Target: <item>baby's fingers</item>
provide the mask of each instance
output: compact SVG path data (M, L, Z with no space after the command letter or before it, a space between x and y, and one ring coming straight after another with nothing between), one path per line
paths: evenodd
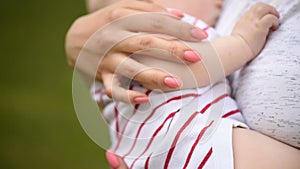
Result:
M103 64L102 62L103 67L104 65L108 66L108 71L111 72L116 72L114 73L124 76L122 77L126 77L129 79L134 79L145 87L149 89L160 89L164 91L167 91L177 89L181 86L181 81L179 80L175 80L174 81L175 77L169 73L161 69L160 69L150 66L145 65L136 61L131 58L126 56L126 55L120 53L118 54L114 54L114 55L110 57L110 62L106 62L104 58L104 60ZM139 56L131 55L136 57L136 60L144 56Z
M257 15L260 17L258 18L262 18L266 15L271 14L277 17L278 18L280 17L279 13L273 6L260 2L258 3L256 3L252 8L253 12Z
M271 14L267 14L269 15L265 15L261 20L261 23L264 27L269 28L273 30L277 30L277 27L278 29L280 23L279 22L279 18L276 16Z

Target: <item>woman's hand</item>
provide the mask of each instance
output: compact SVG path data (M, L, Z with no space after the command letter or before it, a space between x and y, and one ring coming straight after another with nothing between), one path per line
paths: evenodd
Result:
M113 79L117 68L120 75L136 80L143 85L156 89L168 90L179 88L181 84L179 79L163 71L155 69L151 69L129 58L128 55L144 49L155 48L161 49L168 52L161 54L148 52L147 55L159 57L162 59L170 59L164 55L175 56L189 63L196 62L200 60L199 56L189 48L173 39L147 35L140 35L139 32L144 32L156 34L164 34L184 40L189 41L198 41L206 37L206 33L200 29L179 20L183 15L178 11L167 12L164 8L150 1L122 0L88 15L81 17L74 22L67 35L66 40L66 49L70 65L74 66L81 51L82 63L78 64L77 68L83 72L93 77L95 73L98 80L103 80L107 93L116 99L127 102L138 103L147 102L147 96L141 92L129 90L122 88L118 79L122 76ZM135 14L143 14L146 18L141 15L140 19L125 22L121 19ZM98 62L96 60L101 60L101 69L98 69ZM122 63L125 59L127 63L120 67L118 63ZM144 12L156 12L156 14L147 14ZM115 29L102 29L112 26ZM128 38L119 39L125 34ZM115 21L120 21L116 25Z
M107 151L106 153L106 157L108 162L112 169L128 169L128 168L125 163L123 159L110 151Z

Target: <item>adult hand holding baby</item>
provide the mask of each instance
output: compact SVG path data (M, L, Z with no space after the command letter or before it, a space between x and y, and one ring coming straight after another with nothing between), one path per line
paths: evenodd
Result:
M118 100L135 103L147 102L147 96L141 92L123 89L119 84L112 81L117 66L113 68L112 64L117 65L126 59L131 65L119 67L119 72L123 72L122 76L133 78L143 85L151 84L153 88L167 89L174 88L179 88L181 84L179 80L167 73L156 69L148 69L144 66L129 58L128 55L144 49L153 48L158 48L167 51L170 55L175 56L190 63L199 61L201 59L192 50L180 43L173 40L147 35L140 35L139 32L144 32L156 34L164 34L188 41L198 41L206 37L205 32L189 24L181 22L180 19L183 15L178 11L175 10L167 12L164 7L156 4L151 0L145 1L127 0L123 0L87 15L81 17L76 20L68 32L66 39L66 48L70 65L74 66L79 54L84 58L82 63L77 65L77 69L89 76L94 76L96 71L96 79L103 80L106 91L108 94ZM156 14L150 15L145 19L132 20L128 22L121 22L110 24L112 29L101 30L106 25L126 16L145 13L146 12L156 12L162 14ZM98 63L94 60L100 60L99 57L105 58L101 62L101 69L98 69Z

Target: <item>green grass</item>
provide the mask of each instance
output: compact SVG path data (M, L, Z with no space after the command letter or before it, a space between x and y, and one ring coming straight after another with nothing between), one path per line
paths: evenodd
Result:
M108 168L104 155L104 151L89 138L82 129L78 121L73 107L71 90L72 80L72 69L68 67L66 60L64 48L64 37L73 20L79 16L85 14L85 5L83 0L56 0L48 1L42 0L38 1L30 0L24 1L10 0L8 1L3 1L0 8L0 50L1 57L0 66L0 117L1 121L0 126L1 135L0 144L0 169L7 169L103 169Z

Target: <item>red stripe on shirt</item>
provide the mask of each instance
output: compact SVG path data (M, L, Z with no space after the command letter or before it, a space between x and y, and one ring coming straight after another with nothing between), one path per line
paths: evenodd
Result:
M147 157L144 168L147 169L149 168L149 162L152 154L151 154Z
M140 105L141 104L136 104L134 108L134 110L130 117L128 119L123 127L120 136L119 134L118 142L113 151L115 152L119 147L122 140L123 136L125 132L125 130L128 124L131 120L132 118L136 113ZM151 90L147 90L145 94L148 96L150 94Z
M185 169L187 167L192 156L194 151L200 140L209 127L213 124L214 121L211 121L210 124L202 129L199 134L191 148L185 163L183 168Z
M159 132L164 126L166 122L170 119L174 117L174 115L180 111L180 109L176 111L171 113L172 114L169 114L162 124L157 128L151 137L151 138L143 152L134 160L130 167L130 169L132 169L135 163L140 157L146 153L146 152L150 147L153 141Z
M237 108L236 110L233 110L223 115L222 118L226 118L232 115L240 112Z
M193 113L185 123L180 129L176 135L173 141L170 149L167 155L167 157L164 165L164 169L167 169L170 161L171 159L171 157L175 149L175 147L178 141L181 134L190 123L196 116L199 112L194 112L196 113Z
M119 122L118 121L119 117L118 106L119 102L115 102L114 108L115 114L115 129L117 137L118 139L119 135Z
M199 113L204 114L207 109L212 105L216 103L226 97L230 95L227 94L223 94L214 100L210 103L205 106L200 112L196 112L192 114L189 118L183 125L179 130L176 135L173 141L170 149L167 155L166 161L165 162L164 169L167 169L171 159L173 153L175 149L175 147L178 141L180 136L185 129L191 122L196 116Z
M94 91L95 96L97 94L105 93L106 92L102 91L102 89L98 89Z
M200 96L200 94L190 93L191 94L180 95L182 96L177 96L167 100L168 101L166 101L155 107L147 118L143 121L139 127L139 128L135 137L134 143L130 149L129 152L128 151L124 157L125 157L129 154L130 154L133 149L135 144L136 144L136 141L139 136L142 129L147 122L155 113L158 109L166 104L171 102L174 101L184 99L182 98L195 97Z
M204 114L206 111L211 105L216 103L222 99L224 99L224 98L229 96L229 94L225 93L227 94L224 94L219 97L210 103L205 106L200 112L202 114Z
M202 169L205 165L207 161L208 161L211 156L213 152L212 146L209 151L204 158L198 167L198 169Z
M96 98L98 98L97 96L99 95L99 101L96 103L100 104L99 103L101 104L103 102L103 98L106 93L104 93L106 92L101 89L98 89L94 91L93 96Z

